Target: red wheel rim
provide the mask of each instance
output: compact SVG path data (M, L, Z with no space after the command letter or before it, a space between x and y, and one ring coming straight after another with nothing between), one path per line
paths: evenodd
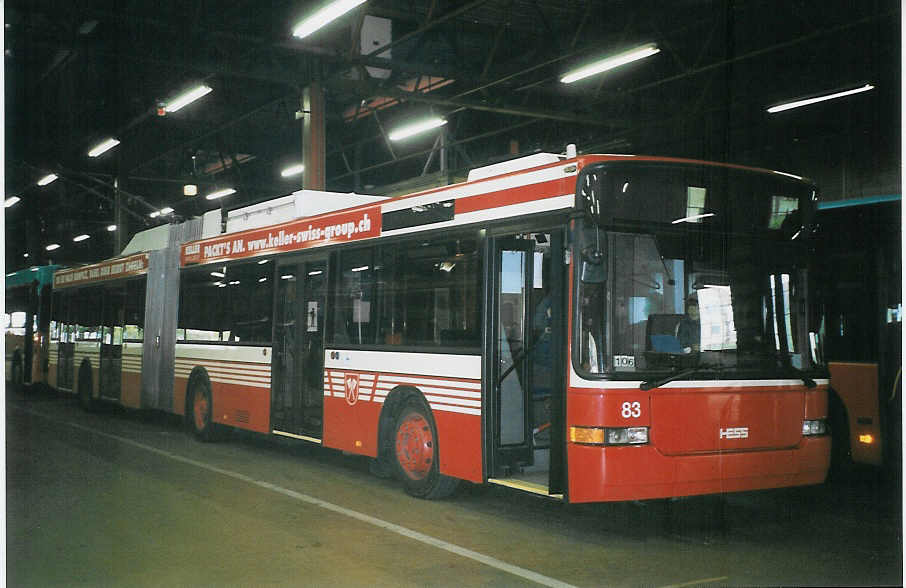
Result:
M200 431L205 428L208 414L208 402L207 397L204 393L196 392L193 403L193 411L196 429Z
M397 459L403 471L410 478L414 480L421 480L427 477L434 462L435 445L430 425L424 416L418 413L410 413L400 422L396 435L396 453Z

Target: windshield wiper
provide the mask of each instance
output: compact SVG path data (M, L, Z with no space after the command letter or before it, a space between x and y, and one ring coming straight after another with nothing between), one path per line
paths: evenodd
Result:
M646 391L657 388L670 382L684 378L693 374L701 369L700 365L696 367L672 374L659 380L655 380L643 381L638 388L643 391Z

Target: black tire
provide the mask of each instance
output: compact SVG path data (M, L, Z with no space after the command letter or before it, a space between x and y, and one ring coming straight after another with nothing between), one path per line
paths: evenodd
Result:
M439 469L437 434L436 429L430 410L419 396L412 396L404 404L396 420L392 439L395 468L404 486L406 492L412 496L424 499L440 499L451 495L457 488L459 480L440 474Z
M92 397L92 389L93 385L91 368L88 363L84 363L80 366L78 378L78 396L81 407L88 412L94 412L97 408L97 400Z
M199 375L192 379L187 400L186 420L189 427L196 438L204 443L217 440L217 427L212 418L212 395L210 381L205 375Z
M847 412L842 402L836 394L831 391L828 398L829 406L829 422L831 430L831 456L828 474L828 481L838 481L847 479L850 475L854 466L851 453L849 422Z
M14 353L11 365L10 372L10 382L11 390L17 393L22 392L24 385L24 368L22 355L21 355L18 350Z

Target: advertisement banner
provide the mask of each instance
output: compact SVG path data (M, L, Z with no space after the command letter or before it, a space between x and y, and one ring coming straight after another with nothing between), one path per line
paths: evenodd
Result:
M180 261L182 266L250 257L285 252L337 243L364 239L379 236L381 232L381 210L379 206L321 217L306 218L282 225L223 235L182 245Z
M59 289L123 278L147 273L149 265L149 257L147 253L141 253L122 258L109 260L85 266L55 271L53 287Z

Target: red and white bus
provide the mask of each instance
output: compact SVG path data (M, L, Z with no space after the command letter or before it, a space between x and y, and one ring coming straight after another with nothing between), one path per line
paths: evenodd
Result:
M829 465L826 370L819 362L807 288L808 245L817 197L813 184L786 173L677 159L631 156L539 154L471 171L466 182L390 199L305 191L222 215L218 211L169 229L168 245L152 252L144 273L102 281L103 265L57 272L57 294L74 308L89 308L89 300L112 300L99 305L98 355L79 355L69 374L85 370L86 407L99 398L183 414L195 435L208 441L227 426L287 437L373 458L376 471L397 474L410 494L433 499L451 493L459 481L500 484L572 502L636 500L822 483ZM115 345L123 328L120 391L104 392L104 345ZM141 386L127 391L127 365L141 374ZM135 334L136 361L126 361L130 327ZM69 272L81 272L90 281L64 284ZM80 319L69 314L60 321L80 333ZM132 319L142 298L143 325Z

